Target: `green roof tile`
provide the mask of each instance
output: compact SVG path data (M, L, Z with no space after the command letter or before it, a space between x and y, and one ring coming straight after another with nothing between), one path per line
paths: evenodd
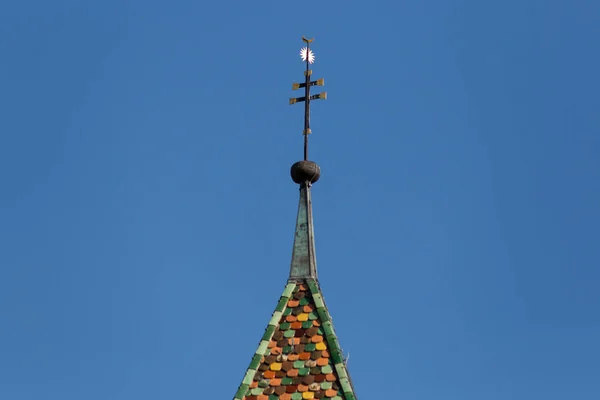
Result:
M295 333L295 331L293 330L288 330L284 332L284 337L289 338L290 338L294 337Z

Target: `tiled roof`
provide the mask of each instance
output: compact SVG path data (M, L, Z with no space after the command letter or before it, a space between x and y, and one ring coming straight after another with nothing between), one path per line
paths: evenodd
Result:
M352 400L356 399L337 338L317 281L313 277L299 280L292 280L287 284L234 399L239 400L297 400L301 399Z

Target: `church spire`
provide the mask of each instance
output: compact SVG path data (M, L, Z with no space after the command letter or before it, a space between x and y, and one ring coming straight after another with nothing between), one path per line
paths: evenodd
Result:
M326 98L324 93L310 96L310 86L323 85L323 80L310 82L311 71L307 68L315 59L309 46L312 41L302 37L307 46L301 50L302 60L307 62L306 83L294 85L294 89L305 88L305 96L289 100L290 104L305 101L304 159L292 165L291 174L293 181L300 185L300 199L289 279L235 395L233 400L308 400L312 399L333 400L357 400L347 367L347 361L341 348L317 278L310 186L319 179L320 170L317 164L307 159L308 147L307 136L310 132L310 100Z
M324 86L324 79L310 80L311 75L310 64L314 63L315 57L310 45L313 39L302 38L306 45L300 50L300 55L306 66L304 83L293 83L292 90L304 88L304 96L290 99L290 104L301 102L305 103L304 118L304 160L295 163L291 169L291 175L294 182L300 185L300 197L290 272L290 280L294 279L317 278L311 196L310 186L320 178L320 168L316 163L308 160L308 135L312 133L310 127L310 100L326 99L326 91L312 96L309 89L313 86Z

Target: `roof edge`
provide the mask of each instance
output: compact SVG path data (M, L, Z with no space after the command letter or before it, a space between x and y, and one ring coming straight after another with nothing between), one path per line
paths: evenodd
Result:
M288 282L281 297L280 298L270 321L262 337L258 347L251 361L249 366L246 370L244 377L234 397L234 400L242 400L244 397L254 377L261 362L261 360L268 348L268 345L271 340L289 300L297 284L296 282Z
M346 400L357 400L350 375L346 366L346 362L334 328L331 316L325 304L320 286L316 279L305 279L309 288L322 323L323 330L325 334L325 339L330 350L330 354L340 381L341 386Z

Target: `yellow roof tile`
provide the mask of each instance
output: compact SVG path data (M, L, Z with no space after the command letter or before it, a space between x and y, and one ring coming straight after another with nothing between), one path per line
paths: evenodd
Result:
M282 363L279 363L275 362L277 363L273 363L270 365L270 369L273 371L280 371L282 367Z

